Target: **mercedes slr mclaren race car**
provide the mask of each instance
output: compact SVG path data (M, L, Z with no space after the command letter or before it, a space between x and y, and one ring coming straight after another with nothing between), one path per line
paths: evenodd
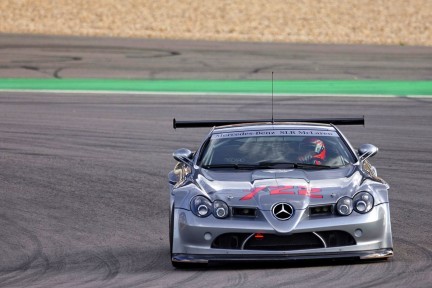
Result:
M376 170L367 159L377 153L378 148L370 144L364 144L356 151L335 125L347 125L364 124L364 118L334 119L231 121L174 121L174 128L199 127L214 127L196 152L183 148L174 152L173 156L178 163L168 176L170 187L170 240L172 265L182 267L192 263L207 263L223 261L256 261L326 259L366 259L387 258L393 255L393 250L388 193L389 185L377 175Z

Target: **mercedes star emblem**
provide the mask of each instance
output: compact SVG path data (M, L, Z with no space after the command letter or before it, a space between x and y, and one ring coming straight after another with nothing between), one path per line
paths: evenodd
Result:
M275 218L276 218L283 221L290 219L293 214L294 210L292 206L290 204L286 203L278 203L274 205L272 209L272 212Z

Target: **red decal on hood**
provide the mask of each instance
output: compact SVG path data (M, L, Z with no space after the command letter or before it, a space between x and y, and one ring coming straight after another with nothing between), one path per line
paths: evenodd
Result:
M318 194L322 191L321 190L320 188L312 188L310 192L311 193L309 197L314 198L323 198L323 195Z
M240 199L241 200L248 200L252 199L255 195L264 189L268 187L264 186L262 187L257 187L250 191L251 192Z
M309 190L308 192L307 187L303 186L299 186L298 189L298 195L303 195L312 198L323 198L323 195L320 195L321 189L319 188L311 188L310 192Z
M278 195L282 194L295 195L295 191L293 190L294 186L281 186L277 187L269 187L270 191L270 195Z
M250 192L239 200L249 200L255 197L259 193L264 190L268 190L270 195L296 195L308 197L313 198L323 198L323 195L320 194L321 190L320 188L311 188L309 192L306 186L264 186L260 187L256 187L248 192Z

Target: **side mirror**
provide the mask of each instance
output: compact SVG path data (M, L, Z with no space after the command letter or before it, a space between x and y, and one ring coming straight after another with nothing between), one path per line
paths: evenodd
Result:
M184 148L182 148L177 150L173 153L173 157L176 161L181 162L187 165L191 165L192 164L192 160L193 152L188 149Z
M370 157L374 156L378 151L379 149L375 146L371 144L364 144L359 147L358 152L359 156L359 160L365 160Z

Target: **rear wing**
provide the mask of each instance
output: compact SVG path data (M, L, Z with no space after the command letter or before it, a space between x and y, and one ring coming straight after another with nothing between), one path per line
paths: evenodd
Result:
M177 121L174 117L173 122L173 128L199 128L221 126L238 124L255 123L266 123L289 122L314 123L328 124L335 125L365 125L364 115L363 117L353 118L321 118L299 119L270 119L230 120L214 120L192 121Z

